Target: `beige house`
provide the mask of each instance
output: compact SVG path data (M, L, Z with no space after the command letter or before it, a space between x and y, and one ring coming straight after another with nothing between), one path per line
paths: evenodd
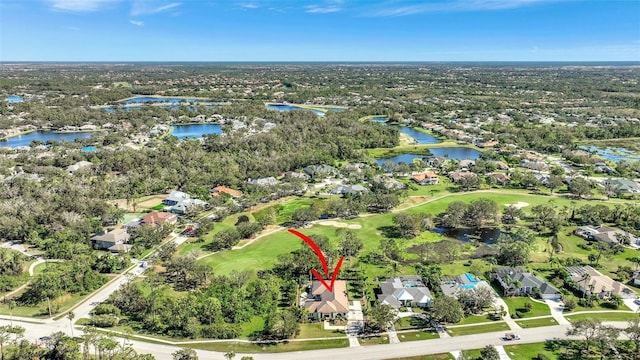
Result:
M98 235L96 235L91 238L91 242L94 249L101 249L108 250L112 252L129 252L131 248L131 245L126 244L129 240L130 236L125 228L122 228Z
M629 288L623 284L610 278L602 274L590 266L573 266L565 268L569 273L571 278L578 286L580 291L588 295L595 295L602 299L606 299L615 294L620 296L623 298L630 298L635 297L635 293Z
M329 292L327 288L318 281L313 281L311 287L311 291L303 305L309 312L309 317L317 319L334 319L338 316L346 317L349 311L349 304L347 296L346 283L345 281L336 280L333 287L333 291Z

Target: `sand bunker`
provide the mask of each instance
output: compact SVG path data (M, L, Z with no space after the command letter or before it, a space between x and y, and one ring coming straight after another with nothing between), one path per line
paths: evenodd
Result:
M317 223L320 225L327 226L333 226L339 228L357 229L361 229L362 226L359 224L348 224L343 222L333 221L329 220L331 221L325 221Z
M518 203L514 204L504 204L507 206L513 206L519 209L529 206L530 204L526 202L519 201Z

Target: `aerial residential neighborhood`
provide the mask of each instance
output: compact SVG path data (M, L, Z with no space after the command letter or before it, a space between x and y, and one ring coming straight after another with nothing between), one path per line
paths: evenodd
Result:
M2 2L0 13L0 360L325 360L512 360L639 359L640 349L640 67L639 1L543 0L336 0L292 1L37 0Z

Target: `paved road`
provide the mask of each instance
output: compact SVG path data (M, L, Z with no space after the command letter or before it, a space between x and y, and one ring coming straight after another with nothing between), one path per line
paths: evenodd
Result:
M496 346L512 344L540 342L556 337L561 338L567 338L566 331L569 327L565 325L552 326L519 330L520 340L506 342L501 339L505 332L498 332L412 342L408 344L406 343L358 347L269 354L251 354L255 360L296 360L300 359L311 360L340 359L359 360L380 360L398 357L405 357L440 353L481 348L487 345L492 345ZM179 347L136 341L132 341L133 347L140 353L148 353L153 355L159 360L172 360L171 354ZM24 324L26 331L25 336L32 341L36 341L39 337L49 335L55 331L62 331L69 333L68 327L57 322L45 324ZM198 350L200 359L217 360L224 360L224 353L202 350ZM7 325L9 320L0 320L1 325ZM625 323L609 323L624 327ZM76 329L75 336L82 334L80 330ZM238 354L238 358L247 354Z

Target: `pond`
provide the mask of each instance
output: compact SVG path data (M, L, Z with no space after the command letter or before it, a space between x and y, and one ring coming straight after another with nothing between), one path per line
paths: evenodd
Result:
M96 152L98 150L97 147L93 146L86 146L88 147L83 147L81 150L81 152L86 152L84 153L91 152Z
M6 100L7 102L12 103L16 103L23 102L24 100L22 97L14 95L11 95L6 98Z
M172 135L175 136L179 139L192 138L201 138L205 135L210 134L222 134L222 130L221 125L217 124L191 124L187 125L174 125L172 128Z
M429 149L433 155L446 157L450 159L455 159L459 160L466 159L476 159L480 156L480 152L474 149L462 147L447 147L443 148L435 148ZM423 155L409 153L405 153L389 158L376 159L376 163L381 166L385 161L391 161L397 164L403 162L410 165L415 159L420 159L427 156Z
M605 159L610 160L617 162L624 161L640 161L640 154L634 151L625 148L615 147L611 147L601 148L591 145L593 146L581 146L581 148L590 152L594 152L598 155Z
M8 147L13 148L21 146L29 146L32 141L41 141L45 143L49 141L73 141L77 139L86 139L91 137L96 132L69 132L61 133L49 131L35 131L30 133L9 138L0 142L0 147Z
M158 103L178 104L181 103L193 103L208 102L208 100L202 100L190 98L161 97L156 97L142 96L140 97L135 97L119 101L119 103L130 104Z
M142 110L144 106L140 105L135 105L131 106L108 106L100 108L105 111L112 112L118 110L132 111L133 110ZM162 108L167 109L177 110L183 107L191 111L197 111L199 106L188 105L184 104L174 105L169 104L167 105L161 105ZM213 107L210 105L204 105L205 109L210 109Z
M502 233L501 229L495 228L484 228L480 229L474 228L461 228L457 229L445 228L434 228L432 231L447 237L456 239L467 242L472 241L476 241L488 244L496 243L499 237Z
M390 125L397 129L401 132L407 135L415 140L417 144L434 144L442 142L431 135L409 127L398 125ZM385 126L389 125L386 122L388 118L387 116L375 116L369 119L372 121L378 122Z
M324 116L325 112L315 109L309 109L287 104L267 104L267 109L271 110L282 111L303 110L310 110L320 116Z
M404 126L393 125L392 127L396 128L401 132L409 136L415 140L417 144L434 144L442 142L431 135L428 134L415 129Z

